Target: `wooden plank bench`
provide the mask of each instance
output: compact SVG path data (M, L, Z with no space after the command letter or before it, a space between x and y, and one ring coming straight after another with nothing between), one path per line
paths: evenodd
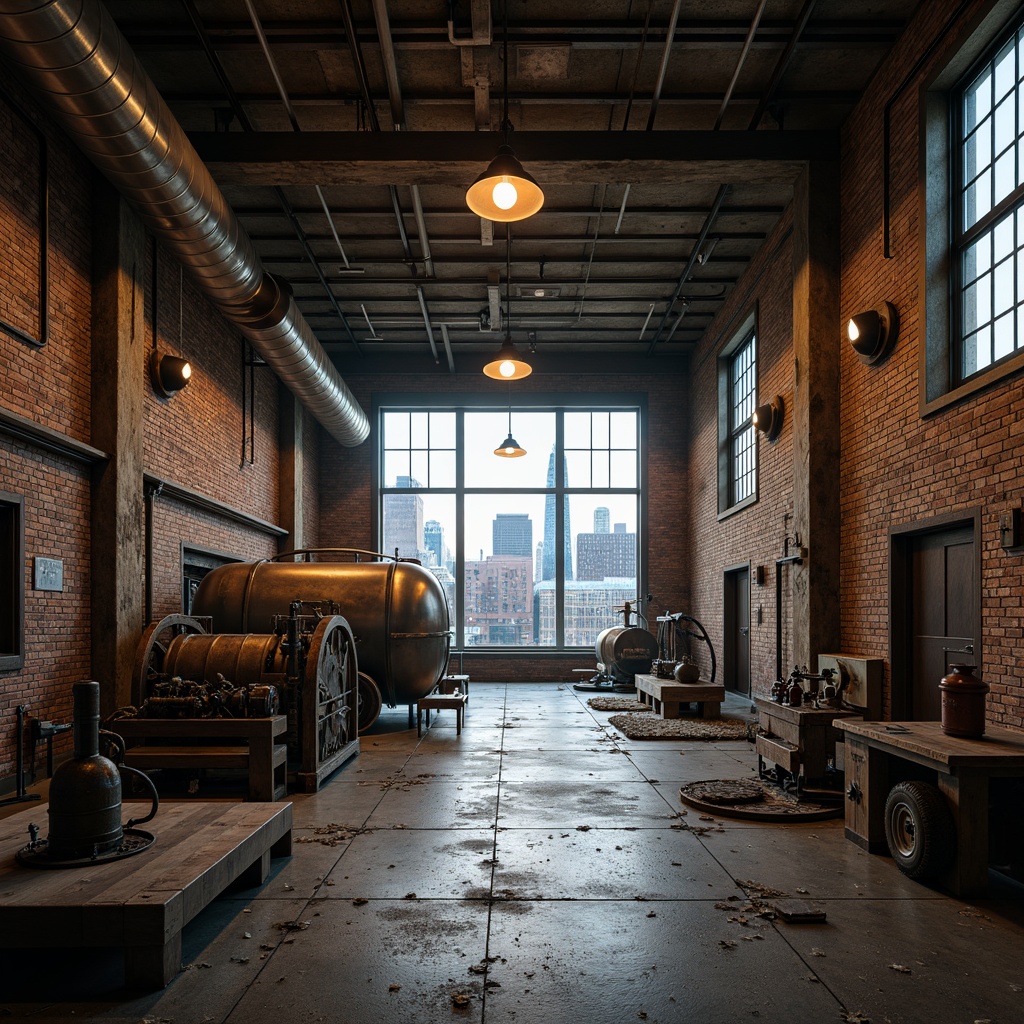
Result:
M466 696L468 701L469 691L469 682L470 678L468 674L449 674L442 677L437 686L438 692L442 694L450 694L456 692L460 692Z
M663 719L682 717L680 709L683 704L698 703L700 717L718 719L725 692L724 685L701 680L695 683L679 683L672 679L665 679L646 674L636 674L635 679L638 700L652 708Z
M287 791L287 745L282 741L287 729L286 715L262 718L218 719L124 719L114 722L111 729L127 741L140 740L145 742L127 749L124 760L127 765L141 770L219 768L241 769L247 772L247 799L254 801L271 801L284 799Z
M150 990L164 987L181 970L181 932L183 927L235 880L257 886L267 879L271 858L291 855L292 804L187 802L162 804L156 818L146 826L156 838L152 847L127 858L76 868L41 870L19 865L14 855L27 844L29 823L45 823L47 807L38 805L0 821L0 948L118 948L124 951L126 984ZM124 803L123 818L132 817L136 804Z
M456 692L450 694L434 693L422 698L417 701L417 734L420 738L423 733L423 714L426 713L426 726L429 730L430 720L430 710L453 709L456 713L456 721L457 735L461 735L467 699L467 694Z

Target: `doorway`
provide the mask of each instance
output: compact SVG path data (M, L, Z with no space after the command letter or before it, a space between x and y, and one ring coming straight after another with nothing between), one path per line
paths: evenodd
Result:
M750 567L748 563L727 568L724 575L723 680L726 689L745 696L750 696Z
M941 718L941 692L937 686L952 664L980 664L980 555L978 542L980 511L964 516L941 517L890 532L891 579L890 590L892 718L935 722Z

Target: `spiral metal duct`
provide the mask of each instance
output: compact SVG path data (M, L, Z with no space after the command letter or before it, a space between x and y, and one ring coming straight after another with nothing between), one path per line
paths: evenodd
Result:
M370 434L367 417L327 356L285 285L265 272L247 234L104 6L95 0L0 0L0 50L38 93L40 99L77 144L131 205L145 225L183 264L205 295L240 331L319 422L344 446L359 445Z

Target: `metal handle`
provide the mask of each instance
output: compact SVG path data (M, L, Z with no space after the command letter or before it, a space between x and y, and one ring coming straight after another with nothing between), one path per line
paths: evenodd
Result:
M123 828L130 829L137 825L145 823L154 818L159 808L159 797L155 785L150 777L138 769L121 763L118 768L121 773L129 773L142 779L150 790L151 806L149 814L141 818L128 820Z
M974 644L967 644L962 648L958 649L948 648L942 648L943 653L951 653L974 654Z

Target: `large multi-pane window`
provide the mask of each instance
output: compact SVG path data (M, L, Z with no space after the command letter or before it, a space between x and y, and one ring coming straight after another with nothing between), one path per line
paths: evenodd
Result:
M640 407L554 406L427 408L379 403L379 479L381 551L420 559L441 581L448 596L456 647L521 647L560 648L593 645L600 631L623 620L615 610L637 600L641 509ZM528 455L518 458L500 458L493 449L510 431Z
M954 120L957 139L953 225L954 269L954 343L952 375L954 386L1015 354L1024 347L1024 128L1024 24L1020 21L996 49L974 66L955 95L960 111Z
M731 505L739 504L754 495L756 482L756 442L752 416L755 408L756 386L756 339L752 333L731 357L729 372L729 416Z

